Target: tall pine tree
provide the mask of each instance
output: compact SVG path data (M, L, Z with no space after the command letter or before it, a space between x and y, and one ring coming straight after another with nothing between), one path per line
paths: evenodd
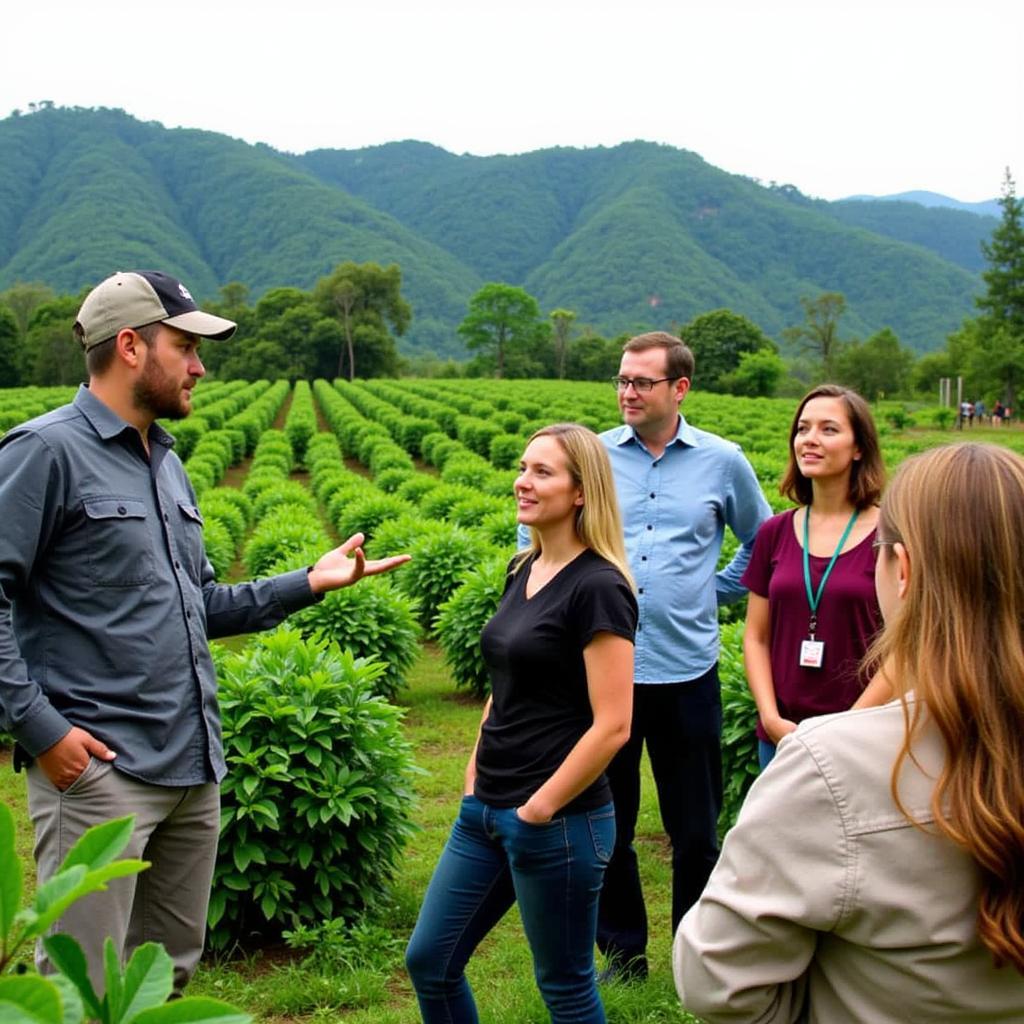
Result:
M981 244L988 267L982 274L987 290L975 300L982 313L979 319L984 348L983 361L998 378L1004 401L1011 406L1015 405L1017 392L1024 383L1024 200L1016 198L1014 181L1007 167L1000 205L1003 211L1001 222L993 232L990 242Z

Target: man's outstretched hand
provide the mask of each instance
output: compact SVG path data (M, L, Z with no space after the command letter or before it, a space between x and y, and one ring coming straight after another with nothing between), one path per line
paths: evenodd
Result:
M403 554L380 559L367 560L362 549L364 535L358 532L336 548L323 555L308 573L310 588L317 594L324 593L354 584L363 577L388 572L410 560L411 555Z

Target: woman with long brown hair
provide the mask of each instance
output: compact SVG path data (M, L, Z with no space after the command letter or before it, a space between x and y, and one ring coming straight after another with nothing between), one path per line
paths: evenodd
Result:
M683 1005L712 1024L755 1020L829 1022L1004 1022L1024 1020L1024 567L1024 458L997 446L960 444L913 457L901 467L882 502L877 542L876 588L886 627L868 656L881 665L898 700L876 707L809 720L796 730L752 789L701 900L684 919L676 936L673 964Z
M805 718L849 709L862 694L869 674L861 668L865 652L882 623L873 583L876 556L873 543L885 473L876 429L868 404L856 391L834 384L822 384L811 390L800 402L790 428L788 464L779 491L798 505L761 523L750 562L741 581L750 589L743 641L746 675L758 709L757 735L760 767L764 768L774 756L777 744Z

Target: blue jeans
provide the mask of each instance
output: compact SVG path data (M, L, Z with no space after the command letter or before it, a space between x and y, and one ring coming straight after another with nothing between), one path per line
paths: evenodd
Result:
M758 738L758 754L759 768L762 772L775 756L777 746L769 741L762 740Z
M405 957L425 1024L476 1024L479 1016L463 968L476 947L516 901L532 953L536 981L554 1024L602 1024L606 1020L595 982L594 955L598 897L615 838L614 810L610 803L596 810L559 816L540 826L521 821L514 808L495 808L471 796L464 796L457 819L431 879Z

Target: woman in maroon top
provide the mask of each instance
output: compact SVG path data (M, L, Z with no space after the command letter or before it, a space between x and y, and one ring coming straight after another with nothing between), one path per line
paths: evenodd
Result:
M812 390L800 403L790 431L789 463L779 491L800 505L764 522L742 581L750 590L744 638L744 658L748 681L758 709L759 760L762 768L772 759L777 743L805 718L849 709L862 693L865 683L861 661L882 622L874 590L875 551L873 546L884 473L876 429L866 402L854 391L826 383Z

